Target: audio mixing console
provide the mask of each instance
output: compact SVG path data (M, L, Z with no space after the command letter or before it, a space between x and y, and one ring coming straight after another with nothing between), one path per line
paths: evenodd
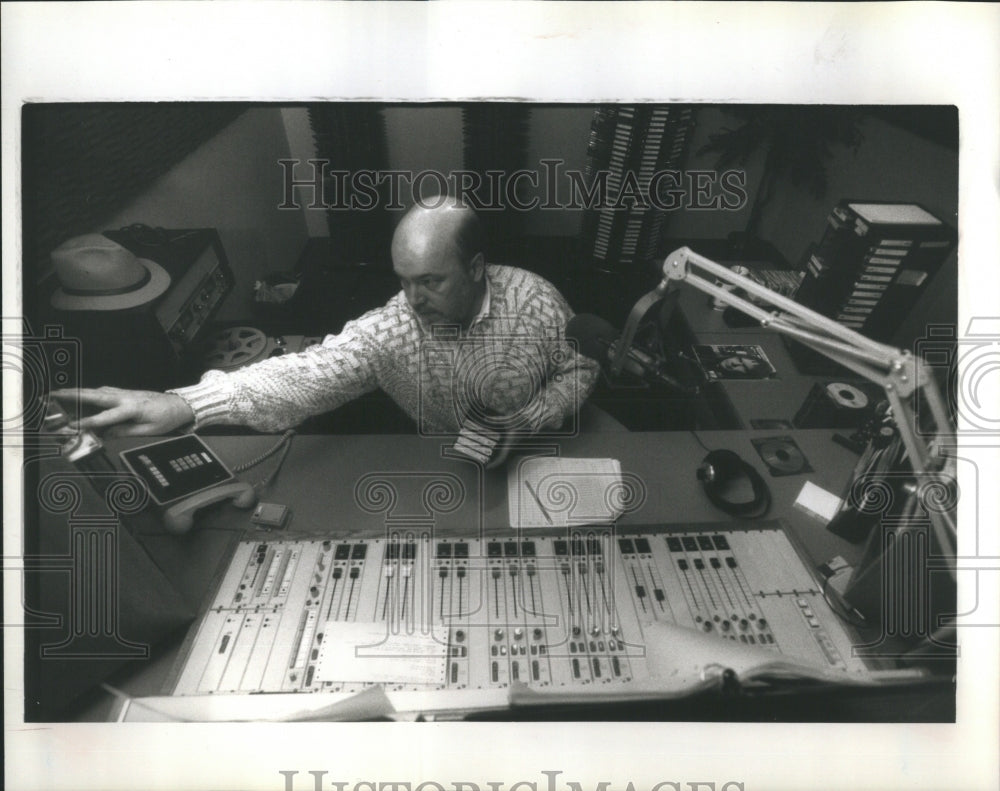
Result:
M865 675L865 665L851 654L851 640L827 604L819 587L777 521L747 529L705 530L679 526L624 532L611 526L575 528L557 535L526 535L505 539L436 538L418 531L395 530L378 539L240 542L213 602L194 633L172 695L357 691L378 682L387 690L491 690L521 682L535 689L596 685L626 685L650 680L645 634L656 622L676 624L823 668ZM354 671L339 677L330 642L342 640L347 624L366 625L398 648L400 636L418 654L395 668L429 663L431 673L388 678L383 660L371 658L369 678Z

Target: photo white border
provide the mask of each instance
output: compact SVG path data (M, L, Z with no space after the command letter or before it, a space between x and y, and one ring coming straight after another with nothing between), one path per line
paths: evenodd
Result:
M1000 13L990 4L940 3L795 4L791 3L125 3L6 3L2 4L3 317L19 315L20 207L20 104L29 100L248 99L271 100L362 99L393 100L515 98L549 101L645 100L722 102L956 104L960 111L960 334L971 316L997 316L998 228ZM545 771L560 771L559 788L574 780L587 791L601 781L642 791L662 782L741 782L746 789L997 788L998 629L965 629L956 725L849 725L640 723L459 725L24 725L20 720L21 657L15 635L5 634L5 722L7 789L284 789L280 770L299 770L294 789L312 788L309 770L327 770L325 781L397 782L485 783L530 781L547 790ZM4 556L18 556L17 468L4 448ZM19 591L5 574L5 608L17 607ZM5 404L16 383L4 377Z

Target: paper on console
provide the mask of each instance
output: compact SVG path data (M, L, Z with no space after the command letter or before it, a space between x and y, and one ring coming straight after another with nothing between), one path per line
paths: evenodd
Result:
M614 520L623 513L623 504L630 498L623 482L620 461L610 458L579 458L533 457L520 460L510 466L508 473L508 504L511 528L559 527L592 524L605 524Z

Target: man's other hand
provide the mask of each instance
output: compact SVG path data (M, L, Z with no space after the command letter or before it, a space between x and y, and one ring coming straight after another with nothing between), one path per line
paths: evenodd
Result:
M70 402L77 401L84 407L98 407L104 410L79 420L73 425L83 430L92 430L106 437L162 435L194 421L194 414L185 401L176 394L121 389L110 387L102 387L97 389L59 390L51 392L52 397Z

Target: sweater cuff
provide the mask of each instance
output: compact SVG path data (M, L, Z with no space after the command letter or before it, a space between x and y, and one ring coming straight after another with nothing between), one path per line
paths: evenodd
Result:
M210 425L228 422L230 411L230 400L228 390L214 379L218 378L208 374L198 383L194 385L167 390L166 392L179 395L190 407L195 416L194 430Z

